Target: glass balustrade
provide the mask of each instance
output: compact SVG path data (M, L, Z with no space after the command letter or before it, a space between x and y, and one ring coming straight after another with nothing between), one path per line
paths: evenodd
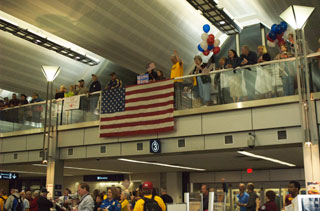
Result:
M174 83L175 93L174 97L176 110L183 110L195 108L235 103L248 101L282 97L296 95L298 94L297 85L297 76L295 58L283 60L276 60L259 64L231 69L215 70L206 75L202 74L184 76ZM72 108L67 109L65 105L66 98L52 101L51 121L51 125L66 125L87 122L98 121L100 113L100 92L88 95L81 95L79 108ZM18 131L43 128L45 120L45 101L0 110L0 133L4 133ZM320 53L308 55L307 59L309 68L310 88L311 92L320 92ZM49 112L47 115L49 121Z

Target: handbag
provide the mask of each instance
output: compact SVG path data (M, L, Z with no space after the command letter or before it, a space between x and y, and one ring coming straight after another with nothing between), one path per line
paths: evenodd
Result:
M209 75L207 76L208 75L199 76L201 77L202 84L203 82L204 84L207 83L211 83L211 77Z

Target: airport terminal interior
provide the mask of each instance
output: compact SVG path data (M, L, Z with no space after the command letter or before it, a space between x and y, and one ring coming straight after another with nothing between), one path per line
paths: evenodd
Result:
M0 0L0 211L203 211L297 211L320 211L320 169L319 146L320 105L320 0L24 0Z

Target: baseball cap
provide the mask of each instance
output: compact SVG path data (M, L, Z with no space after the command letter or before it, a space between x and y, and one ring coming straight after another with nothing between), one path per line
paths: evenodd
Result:
M84 80L82 79L77 82L84 82Z
M144 182L142 186L142 189L145 190L152 190L153 189L153 185L152 182L148 181L146 182Z
M96 76L96 74L92 74L91 76Z

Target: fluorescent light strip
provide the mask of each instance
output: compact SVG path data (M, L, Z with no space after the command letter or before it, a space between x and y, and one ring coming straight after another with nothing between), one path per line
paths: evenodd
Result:
M20 173L29 174L33 174L46 175L46 173L40 172L36 172L22 171L18 170L20 171L12 170L4 170L0 169L0 171L9 172ZM68 174L64 174L64 176L73 176L75 175Z
M206 169L202 169L196 168L188 167L173 165L168 164L158 163L143 161L134 160L128 159L120 158L117 160L128 162L137 163L141 164L154 165L158 166L174 168L183 169L199 171L206 171Z
M283 161L277 160L279 159L274 159L269 157L258 155L248 152L244 151L238 151L239 154L245 155L251 157L265 160L280 164L285 165L290 167L294 167L297 165L291 164Z
M116 171L110 170L94 169L84 168L78 167L74 167L64 166L65 169L69 169L82 170L91 171L102 172L117 173L130 174L133 172L126 172ZM33 164L31 165L43 167L47 167L47 165L41 164Z

